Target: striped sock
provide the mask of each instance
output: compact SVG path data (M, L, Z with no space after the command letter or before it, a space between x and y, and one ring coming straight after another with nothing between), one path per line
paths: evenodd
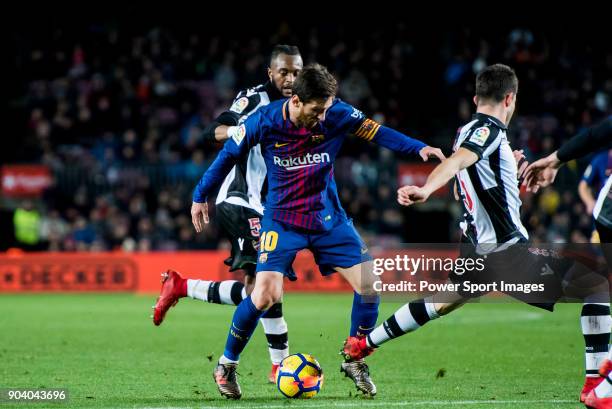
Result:
M246 296L246 292L244 288L244 284L236 280L214 281L197 280L187 279L187 295L192 298L211 303L230 305L238 305Z
M598 369L601 364L607 357L609 349L610 335L610 330L612 323L612 319L610 316L610 303L584 303L581 314L581 326L585 344L585 368L587 377L598 377Z
M282 307L282 303L279 302L273 305L260 319L267 339L270 357L272 364L278 365L283 359L289 355L288 334L287 324L283 316Z
M366 337L367 345L375 348L390 340L410 332L414 331L424 325L431 320L438 318L439 314L435 311L434 304L420 299L404 305L399 309L382 324L377 327Z

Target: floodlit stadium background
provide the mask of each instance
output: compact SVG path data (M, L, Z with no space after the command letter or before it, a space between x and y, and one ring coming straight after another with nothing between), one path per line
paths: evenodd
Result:
M12 49L8 63L12 77L8 85L10 134L5 135L2 153L1 250L13 247L31 250L99 252L109 250L126 252L227 249L227 241L220 240L214 224L197 238L188 213L192 188L219 149L203 144L199 134L203 127L225 108L240 89L265 82L269 50L276 43L298 44L305 60L323 63L340 79L340 97L381 122L443 149L448 154L457 128L468 121L474 109L472 99L475 74L488 63L503 62L516 69L520 82L518 107L509 132L514 148L523 149L530 160L546 155L572 135L609 114L612 89L612 51L607 38L568 24L542 26L534 22L427 30L401 22L373 25L366 31L354 24L306 23L294 19L283 22L250 20L222 29L214 24L198 24L198 18L148 18L135 8L124 17L101 16L90 13L75 19L59 13L51 18L40 16L16 25L11 37ZM357 140L346 144L335 170L341 201L371 245L390 245L402 242L456 242L459 207L447 191L429 205L407 210L395 203L395 192L399 181L421 180L430 169L415 167L415 158L401 158L383 149ZM576 193L577 184L589 158L568 166L555 186L535 196L523 195L523 220L535 242L588 241L593 226ZM13 211L32 207L40 217L40 229L35 240L27 243L14 238ZM15 165L36 165L24 169Z

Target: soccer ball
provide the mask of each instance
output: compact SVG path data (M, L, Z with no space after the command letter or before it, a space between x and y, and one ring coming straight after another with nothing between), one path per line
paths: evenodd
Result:
M320 390L323 383L323 375L322 368L314 357L308 354L297 353L286 357L280 364L276 374L276 384L279 391L287 398L313 398Z

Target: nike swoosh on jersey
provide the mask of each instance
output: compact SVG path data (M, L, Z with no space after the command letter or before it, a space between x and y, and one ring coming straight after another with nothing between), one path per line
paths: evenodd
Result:
M287 145L290 143L282 143L282 144L277 142L276 144L275 142L275 146L274 144L275 148L277 148L282 147Z

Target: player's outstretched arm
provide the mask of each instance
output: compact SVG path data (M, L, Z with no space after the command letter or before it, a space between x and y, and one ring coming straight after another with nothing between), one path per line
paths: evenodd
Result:
M419 140L408 136L391 128L384 126L369 118L366 118L361 111L343 102L339 102L333 106L328 115L328 119L332 122L338 122L347 129L347 133L352 134L366 141L369 141L399 153L418 155L426 162L430 157L436 157L442 161L445 157L441 150L435 147L431 147Z
M431 157L436 157L441 161L445 160L445 156L439 148L429 146L417 139L408 136L391 128L381 125L376 124L377 127L370 141L394 151L406 154L416 154L420 156L423 161L427 161Z
M531 164L525 171L525 179L523 184L527 186L527 190L535 193L541 188L549 185L554 182L559 169L564 163L598 150L612 147L612 117L609 117L599 124L584 131L576 135L560 147L560 149L550 155Z
M459 171L468 167L477 162L479 158L477 154L467 149L460 147L455 153L436 167L429 176L424 186L404 186L398 189L398 201L401 205L408 206L418 203L425 202L432 193L443 186L456 175Z

